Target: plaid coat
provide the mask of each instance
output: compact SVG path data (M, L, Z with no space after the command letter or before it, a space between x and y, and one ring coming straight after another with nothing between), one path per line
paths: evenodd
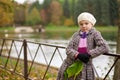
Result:
M105 41L101 35L99 31L98 31L94 28L93 28L88 32L87 39L87 50L89 55L90 53L91 57L88 63L86 64L84 64L83 69L77 77L76 80L95 80L95 77L92 63L92 59L100 55L101 54L106 53L110 50L108 50L108 46ZM58 73L57 80L64 80L64 72L67 68L69 66L74 63L75 59L76 61L75 56L75 54L78 53L78 46L80 38L80 31L78 31L74 33L66 49L67 58L64 60L60 68ZM74 78L72 77L67 80L74 80Z

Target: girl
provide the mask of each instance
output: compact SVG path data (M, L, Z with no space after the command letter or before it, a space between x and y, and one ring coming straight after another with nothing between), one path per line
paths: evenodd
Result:
M92 63L92 59L104 53L106 53L110 50L108 50L108 46L103 38L100 33L100 32L95 29L94 26L96 22L96 20L94 16L90 13L86 12L81 13L78 17L78 24L80 28L79 31L75 32L72 37L66 49L66 52L67 56L65 60L63 62L60 68L58 73L57 80L65 80L65 76L64 73L68 67L74 63L75 61L79 60L83 62L83 67L81 72L76 76L75 80L95 80L95 77ZM71 77L66 80L74 80L74 77Z

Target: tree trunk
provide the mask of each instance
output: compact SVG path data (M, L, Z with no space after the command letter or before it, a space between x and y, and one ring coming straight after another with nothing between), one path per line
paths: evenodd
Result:
M113 80L120 80L120 59L119 59L115 66L115 68ZM118 27L118 33L117 46L117 54L120 54L120 24Z
M118 22L118 30L117 43L117 52L116 50L117 54L120 54L120 3L119 5L120 1L120 0L118 0L119 9L118 10L119 15ZM119 59L115 67L114 76L113 75L113 80L120 80L120 59Z

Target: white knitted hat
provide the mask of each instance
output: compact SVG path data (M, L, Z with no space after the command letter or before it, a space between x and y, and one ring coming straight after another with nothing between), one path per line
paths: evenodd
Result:
M94 25L95 25L96 21L95 17L90 13L86 12L81 13L78 17L78 23L83 20L86 20L90 22Z

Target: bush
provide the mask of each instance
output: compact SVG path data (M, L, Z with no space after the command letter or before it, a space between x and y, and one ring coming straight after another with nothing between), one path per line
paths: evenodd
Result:
M73 26L74 24L73 20L71 18L69 19L65 19L64 24L66 26Z

